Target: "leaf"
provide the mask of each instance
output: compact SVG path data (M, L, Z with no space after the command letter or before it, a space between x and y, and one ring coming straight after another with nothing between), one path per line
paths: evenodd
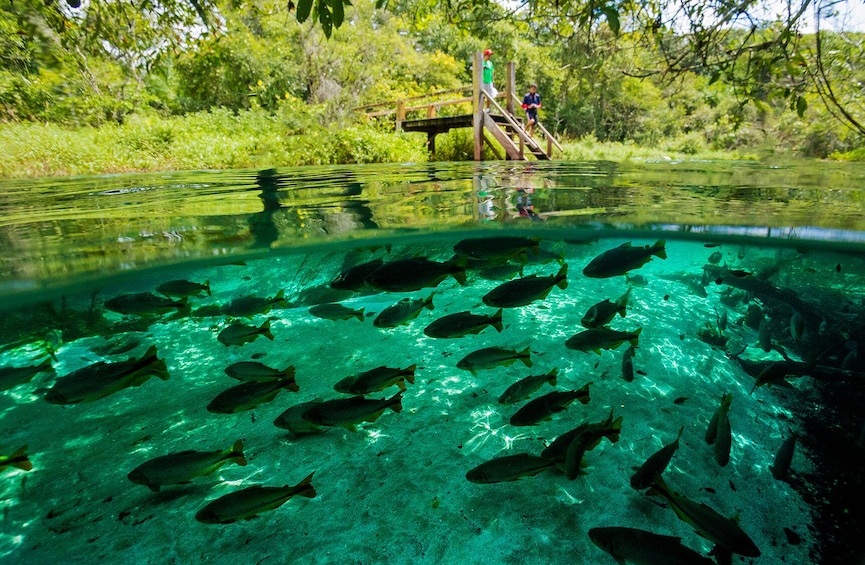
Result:
M607 5L601 7L601 11L606 18L609 26L614 35L618 35L620 30L620 23L618 11L614 7Z
M796 110L799 117L801 118L803 117L808 105L807 102L803 96L799 96L796 101Z
M308 18L311 12L313 0L298 0L297 7L296 16L296 20L300 23L305 22Z
M344 17L343 0L331 0L332 19L334 27L340 27L344 21Z
M319 21L326 38L330 38L332 32L333 24L331 12L326 0L317 0L318 4Z

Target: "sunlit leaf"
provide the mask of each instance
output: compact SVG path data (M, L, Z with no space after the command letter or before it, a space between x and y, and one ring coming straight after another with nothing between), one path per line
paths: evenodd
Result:
M807 102L803 96L799 96L796 101L796 109L797 113L800 118L804 117L804 114L808 106Z
M601 7L601 11L606 18L609 26L611 30L615 35L619 35L620 28L619 13L613 6L606 5Z

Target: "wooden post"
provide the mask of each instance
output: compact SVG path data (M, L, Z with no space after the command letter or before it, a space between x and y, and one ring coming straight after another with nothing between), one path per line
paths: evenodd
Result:
M404 100L397 101L396 114L396 130L399 131L402 129L402 124L405 120L406 112L406 101Z
M429 153L431 157L435 158L435 139L436 133L431 130L428 134L428 139L427 144Z
M430 119L434 119L436 116L436 107L435 105L431 105L427 107L427 118Z
M474 159L476 161L481 161L483 156L483 102L481 94L482 72L482 52L474 52L472 60L473 69L472 78L472 88L473 92L472 96Z
M514 115L515 106L514 105L514 96L517 95L515 83L515 62L508 62L506 69L506 84L505 88L506 102L506 110L512 115Z

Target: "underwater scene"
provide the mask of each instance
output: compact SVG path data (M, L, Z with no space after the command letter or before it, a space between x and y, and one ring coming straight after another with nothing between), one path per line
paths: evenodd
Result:
M198 563L222 558L239 562L402 563L856 564L865 562L862 470L865 459L865 361L857 352L865 334L863 170L724 164L499 163L244 171L0 183L0 247L0 438L0 560L12 562Z

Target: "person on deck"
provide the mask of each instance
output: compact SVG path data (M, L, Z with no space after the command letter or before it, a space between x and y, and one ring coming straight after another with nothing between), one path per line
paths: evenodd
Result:
M490 99L495 97L498 93L493 85L493 76L494 66L491 59L494 50L486 49L483 53L483 61L482 70L483 72L481 90L486 94L485 101L486 111L489 112L490 106Z
M529 92L525 95L521 105L526 112L527 120L527 132L529 137L533 137L534 127L538 120L537 110L541 107L541 96L536 92L537 88L535 84L531 84L529 87Z

